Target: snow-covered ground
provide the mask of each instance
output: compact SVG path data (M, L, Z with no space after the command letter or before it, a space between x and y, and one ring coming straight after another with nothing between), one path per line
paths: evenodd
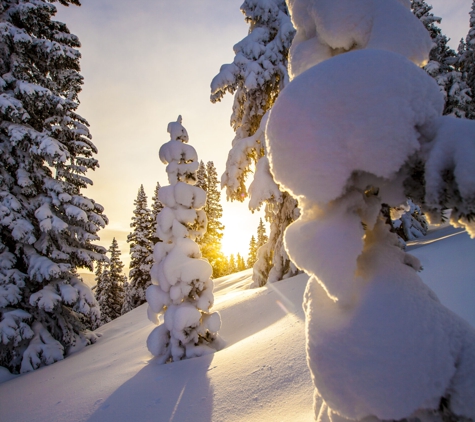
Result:
M166 421L170 422L205 421L308 421L313 419L312 397L313 389L306 364L302 296L308 278L303 274L260 289L246 289L251 281L251 270L216 280L214 310L221 312L222 322L221 336L227 341L227 347L216 354L165 365L157 365L146 348L146 338L154 326L146 318L146 304L100 328L102 337L99 342L55 364L7 381L0 385L0 420L9 422L18 421ZM420 274L424 281L431 280L431 287L445 305L475 326L475 243L465 232L448 227L431 232L426 238L410 243L408 249L422 261L425 270Z

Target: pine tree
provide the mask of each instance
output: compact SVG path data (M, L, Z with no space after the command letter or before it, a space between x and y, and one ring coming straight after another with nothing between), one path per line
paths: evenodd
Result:
M444 114L459 117L465 117L468 108L471 101L470 90L463 77L462 73L457 71L459 59L457 53L448 46L449 39L443 34L441 30L436 24L441 22L442 18L434 16L431 12L432 8L423 0L412 0L411 7L414 13L421 21L429 32L432 39L435 45L430 53L429 62L424 68L437 82L445 97L445 103Z
M428 223L423 212L418 205L414 204L412 200L408 199L406 207L394 208L391 212L391 214L396 214L392 225L397 235L405 242L419 238L420 238L426 235L428 230Z
M98 152L91 140L87 121L76 113L83 78L79 73L79 39L70 33L66 25L52 20L57 8L47 0L27 1L13 1L1 0L0 5L0 41L1 49L0 72L0 333L1 342L0 364L13 372L26 372L62 359L69 350L76 350L81 344L95 342L95 337L86 332L80 314L91 320L98 317L99 309L90 289L77 277L76 268L93 269L93 263L104 259L105 249L91 242L99 239L97 232L107 224L107 218L102 213L104 208L80 192L93 182L84 174L98 167L98 162L93 156ZM60 0L61 5L79 4L79 0Z
M158 326L152 331L147 340L147 347L160 364L204 355L213 352L220 347L220 341L217 333L221 325L219 313L209 311L214 301L213 291L212 269L209 263L203 259L195 239L206 232L206 215L202 208L206 203L206 193L201 188L194 186L199 165L195 149L187 144L188 136L180 115L176 122L171 122L168 126L171 140L160 147L159 157L166 166L170 185L162 188L164 208L159 214L157 220L157 233L163 241L154 247L154 262L151 273L153 284L147 288L148 318ZM159 325L158 315L164 313L163 323Z
M203 161L201 160L200 159L199 169L198 167L196 186L206 191L208 190L207 179L207 172L206 167Z
M248 268L253 267L253 266L257 260L257 244L254 235L252 235L249 247L247 266Z
M162 240L156 236L156 225L157 215L161 212L164 207L164 205L160 202L159 197L159 192L161 187L159 182L157 182L153 197L152 196L151 217L151 230L150 239L153 244L157 243Z
M238 252L236 259L236 263L237 271L242 271L246 269L246 265L243 257Z
M124 284L127 280L126 276L121 273L124 266L120 258L121 253L117 241L114 236L111 246L108 251L110 255L109 262L104 264L102 268L102 273L98 281L96 292L96 297L101 309L101 325L112 321L120 316L124 300Z
M237 270L236 260L234 254L231 254L229 258L228 265L228 274L232 274L236 272Z
M466 82L471 92L471 97L474 98L475 94L475 0L472 4L471 10L469 14L470 18L469 25L469 31L466 37L465 41L462 39L459 46L458 53L458 67L463 74ZM475 102L471 101L469 104L466 117L470 119L475 119Z
M265 245L268 241L268 237L266 233L266 229L263 221L261 217L257 230L257 249L258 249Z
M152 226L152 213L147 207L147 198L142 184L134 202L135 208L130 226L134 229L127 237L127 242L130 243L130 254L131 258L128 284L124 284L125 297L123 307L121 313L124 314L146 302L145 292L147 288L151 283L150 270L153 263L153 245L151 240Z
M221 240L223 235L224 227L220 220L223 214L220 198L221 194L218 188L218 181L216 169L213 162L209 161L206 165L201 160L197 175L197 181L196 186L204 190L207 194L206 204L203 209L207 217L208 222L206 233L196 241L200 247L203 258L207 259L210 263L213 269L213 277L216 278L222 276L226 270L225 263L225 258L221 248Z
M273 251L275 262L285 261L285 265L277 265L271 277L269 273L274 263L263 265L262 261L255 269L253 277L254 285L264 285L268 280L275 281L291 274L293 269L282 245L282 235L291 218L298 203L289 195L281 190L272 178L265 148L264 115L272 106L288 79L287 69L289 48L295 33L291 22L285 0L245 0L240 8L250 26L249 34L234 47L236 55L233 63L221 66L220 72L211 83L211 102L218 102L228 92L235 95L231 125L236 133L226 165L226 170L221 179L222 185L226 187L228 200L244 201L245 197L250 197L249 207L253 210L257 210L265 203L265 214L272 227L268 249ZM246 180L255 165L255 174L248 193L246 186Z

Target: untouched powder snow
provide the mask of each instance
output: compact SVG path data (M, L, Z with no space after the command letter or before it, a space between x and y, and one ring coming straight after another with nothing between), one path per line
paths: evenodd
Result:
M146 304L100 328L98 332L103 334L97 343L57 363L7 381L9 375L0 372L0 379L5 381L0 387L0 420L10 422L89 421L114 422L155 420L171 422L206 421L293 421L308 421L313 419L312 399L313 388L306 362L302 298L308 277L303 274L263 288L249 290L252 269L215 280L215 309L220 312L223 323L220 333L227 343L224 349L214 354L165 365L158 365L146 349L145 340L154 327L146 318ZM475 327L475 313L472 306L475 300L475 242L471 241L466 232L448 227L430 233L427 237L409 243L410 252L421 259L424 267L421 277L424 281L428 280L441 301L453 311L458 313Z

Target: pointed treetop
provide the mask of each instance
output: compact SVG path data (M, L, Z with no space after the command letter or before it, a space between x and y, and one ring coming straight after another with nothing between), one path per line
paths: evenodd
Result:
M188 134L186 130L182 125L182 117L183 116L179 115L176 122L171 122L169 123L167 128L167 132L170 133L171 139L172 140L179 140L182 142L187 143L189 139Z

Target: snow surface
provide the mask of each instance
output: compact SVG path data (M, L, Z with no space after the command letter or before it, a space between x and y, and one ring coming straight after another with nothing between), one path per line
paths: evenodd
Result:
M308 278L304 274L258 289L246 289L251 282L251 269L215 280L215 309L220 312L223 323L220 333L227 342L226 348L214 354L165 365L158 365L146 349L145 340L154 326L146 320L146 304L99 328L102 336L97 343L52 365L7 381L12 376L0 370L0 404L0 420L5 421L107 421L153 420L181 422L194 421L307 421L313 418L312 398L313 388L306 363L302 297ZM475 327L475 313L473 305L475 298L475 244L465 232L449 227L431 232L427 237L408 243L409 251L423 261L424 271L420 273L423 280L428 280L441 301L453 311L458 313Z

